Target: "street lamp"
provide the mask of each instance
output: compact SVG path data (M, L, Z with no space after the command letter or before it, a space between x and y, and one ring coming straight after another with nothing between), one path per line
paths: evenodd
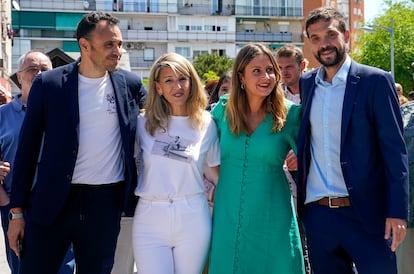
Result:
M391 22L391 27L378 26L372 25L374 26L365 26L360 29L371 32L375 32L378 29L382 29L386 31L390 34L390 44L391 42L390 49L391 69L391 74L393 78L394 79L395 79L394 76L394 20L392 17Z

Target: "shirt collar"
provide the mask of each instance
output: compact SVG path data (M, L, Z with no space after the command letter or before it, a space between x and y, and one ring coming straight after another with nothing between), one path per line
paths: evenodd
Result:
M20 93L19 95L15 96L11 102L10 102L15 110L18 112L23 111L23 108L27 106L25 105L24 105L20 99L21 95Z
M347 79L349 71L351 64L351 59L348 54L345 61L333 78L332 83L333 84L341 83L345 83ZM318 70L317 74L315 78L315 83L318 84L324 83L325 70L323 66L321 66Z

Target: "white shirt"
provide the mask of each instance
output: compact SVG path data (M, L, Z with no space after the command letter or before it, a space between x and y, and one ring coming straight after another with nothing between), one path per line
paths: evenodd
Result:
M192 127L190 123L189 117L179 116L171 116L167 132L156 131L155 136L151 136L145 129L146 120L145 116L139 116L137 126L137 139L136 143L142 149L143 161L143 167L142 178L139 182L135 192L136 195L147 199L156 200L163 200L186 197L204 193L204 185L202 176L203 172L203 164L206 159L208 166L216 166L220 164L220 157L219 144L216 126L209 113L205 111L204 118L206 124L205 128L200 131Z
M124 180L124 167L121 146L122 148L119 124L114 92L109 75L99 78L87 78L79 74L79 146L77 159L72 180L72 184L88 184L92 185L107 184Z

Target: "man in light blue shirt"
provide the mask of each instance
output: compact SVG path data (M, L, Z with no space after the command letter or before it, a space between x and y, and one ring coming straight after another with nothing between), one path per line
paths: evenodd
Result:
M397 274L395 251L405 238L408 213L408 166L407 151L403 137L403 125L394 82L390 74L380 69L360 64L351 59L347 53L347 45L350 35L344 15L334 8L322 7L312 10L306 20L306 32L312 52L322 66L317 69L303 75L300 82L300 90L302 102L302 120L298 140L298 212L304 224L313 274L351 274L355 265L359 274L371 273L380 274Z
M346 197L348 194L342 174L340 163L340 142L341 130L342 108L345 91L347 77L351 62L350 56L347 56L344 63L333 78L331 83L324 80L324 70L319 70L316 76L315 81L316 86L310 114L311 130L311 159L307 183L307 193L305 203L314 202L326 196L337 197Z

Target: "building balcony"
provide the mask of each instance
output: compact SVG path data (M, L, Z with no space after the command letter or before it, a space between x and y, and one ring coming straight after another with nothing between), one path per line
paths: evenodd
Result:
M267 32L236 32L236 41L239 42L291 42L293 41L293 37L292 33L288 32L271 33Z
M234 15L234 5L223 5L220 7L213 8L208 4L200 4L195 1L186 1L186 3L176 3L179 1L173 1L165 3L160 3L142 0L138 1L132 0L119 0L115 2L106 0L67 0L63 1L49 0L20 0L20 5L23 10L48 10L71 11L84 11L97 10L109 12L130 13L161 13L191 15L221 15L225 16Z
M263 16L286 17L303 17L303 5L291 6L280 7L274 6L265 6L239 5L235 5L235 16Z
M234 43L236 38L235 32L201 32L185 31L181 32L175 31L176 32L166 31L159 31L137 30L123 30L122 33L124 41L157 41L161 42L182 41L188 42L195 41L218 42Z
M149 69L154 63L154 61L145 61L139 60L136 58L130 58L130 66L134 68L144 68Z

